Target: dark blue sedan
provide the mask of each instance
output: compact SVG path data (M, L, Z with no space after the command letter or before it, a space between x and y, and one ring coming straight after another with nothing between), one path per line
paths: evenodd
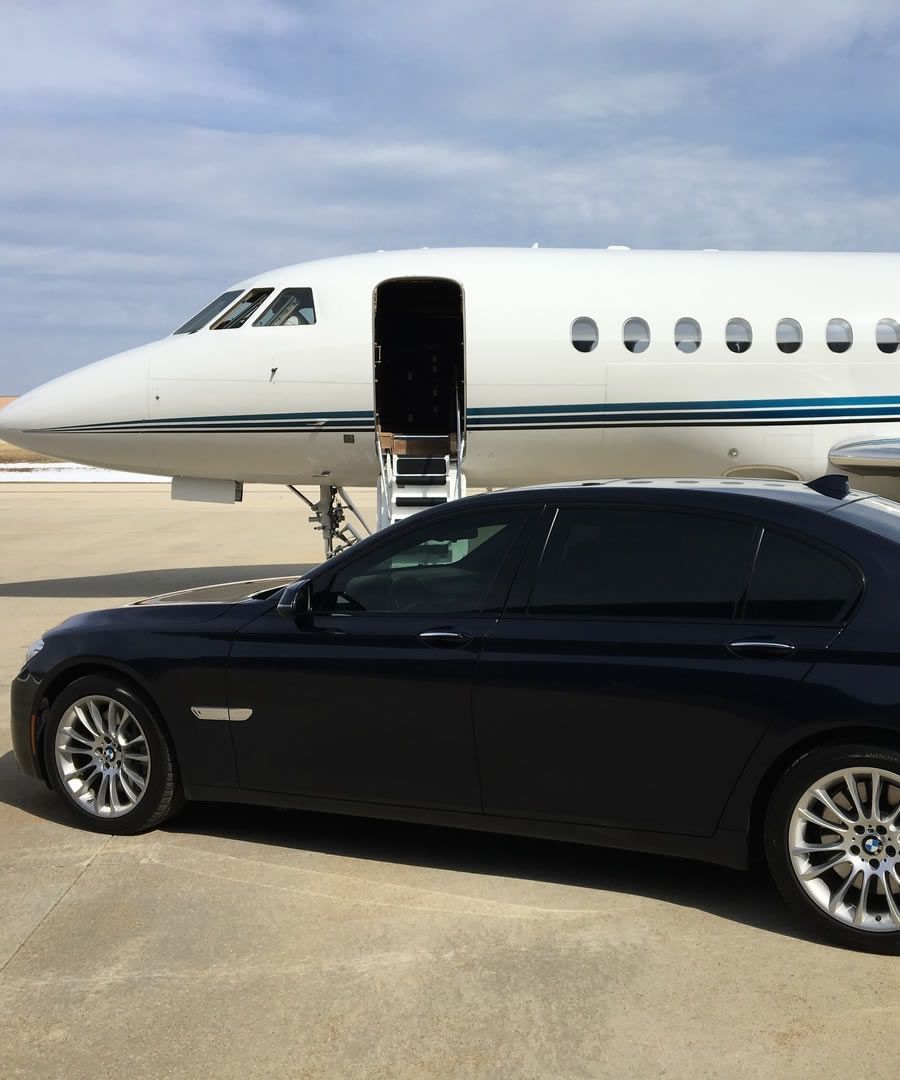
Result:
M71 618L36 642L12 690L12 733L19 767L50 784L86 828L132 834L159 825L189 799L262 803L547 837L694 858L742 868L762 853L787 901L819 932L843 944L886 953L900 953L900 504L850 491L842 477L827 477L808 485L776 481L613 481L511 491L469 498L427 511L360 543L295 582L257 582L195 590Z

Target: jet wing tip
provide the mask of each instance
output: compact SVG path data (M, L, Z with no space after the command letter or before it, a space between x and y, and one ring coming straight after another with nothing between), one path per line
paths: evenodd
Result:
M900 438L871 438L846 440L833 446L830 450L828 457L830 465L844 470L850 473L863 475L872 473L893 474L900 476Z

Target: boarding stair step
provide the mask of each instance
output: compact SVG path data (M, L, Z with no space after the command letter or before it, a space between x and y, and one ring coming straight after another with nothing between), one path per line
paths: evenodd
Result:
M442 496L398 496L393 500L396 507L412 507L423 508L445 504L448 500L445 494Z
M446 475L448 467L448 461L446 456L424 456L403 455L396 458L397 476L412 475Z
M448 479L448 458L407 458L401 457L396 459L396 486L400 488L421 487L446 487Z

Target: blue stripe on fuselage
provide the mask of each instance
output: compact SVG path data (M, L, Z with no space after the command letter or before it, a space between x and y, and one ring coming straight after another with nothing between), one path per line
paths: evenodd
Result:
M646 426L706 426L712 424L787 424L877 422L900 421L900 395L872 395L853 397L839 397L576 404L476 407L467 409L467 427L472 430L532 428ZM345 410L328 412L250 414L152 418L136 420L109 421L37 430L65 433L185 433L254 431L259 432L374 431L375 419L373 411Z

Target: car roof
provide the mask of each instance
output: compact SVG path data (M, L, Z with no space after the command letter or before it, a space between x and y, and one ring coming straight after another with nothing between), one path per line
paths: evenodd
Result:
M842 498L824 494L799 481L757 478L669 478L599 479L515 488L477 497L503 500L519 497L558 499L562 496L590 499L588 492L613 496L627 492L640 499L640 493L650 494L649 502L656 501L652 495L673 495L689 504L691 493L700 496L698 502L710 503L719 501L739 505L746 500L773 502L829 513L846 504L871 497L869 493L852 490Z
M866 505L872 494L852 490L843 498L829 496L796 481L743 478L678 478L607 479L574 481L496 490L470 495L461 500L452 500L423 510L361 540L358 546L366 548L390 537L396 537L427 522L470 510L525 504L533 508L553 501L591 505L615 502L623 493L634 506L672 505L676 501L679 506L724 510L752 515L760 511L762 505L779 505L789 514L794 510L825 514L841 509ZM357 544L336 553L338 558L357 551ZM883 532L883 525L862 524L871 532ZM326 562L310 573L314 574L331 564ZM900 504L891 504L899 515ZM881 512L879 518L891 516Z

